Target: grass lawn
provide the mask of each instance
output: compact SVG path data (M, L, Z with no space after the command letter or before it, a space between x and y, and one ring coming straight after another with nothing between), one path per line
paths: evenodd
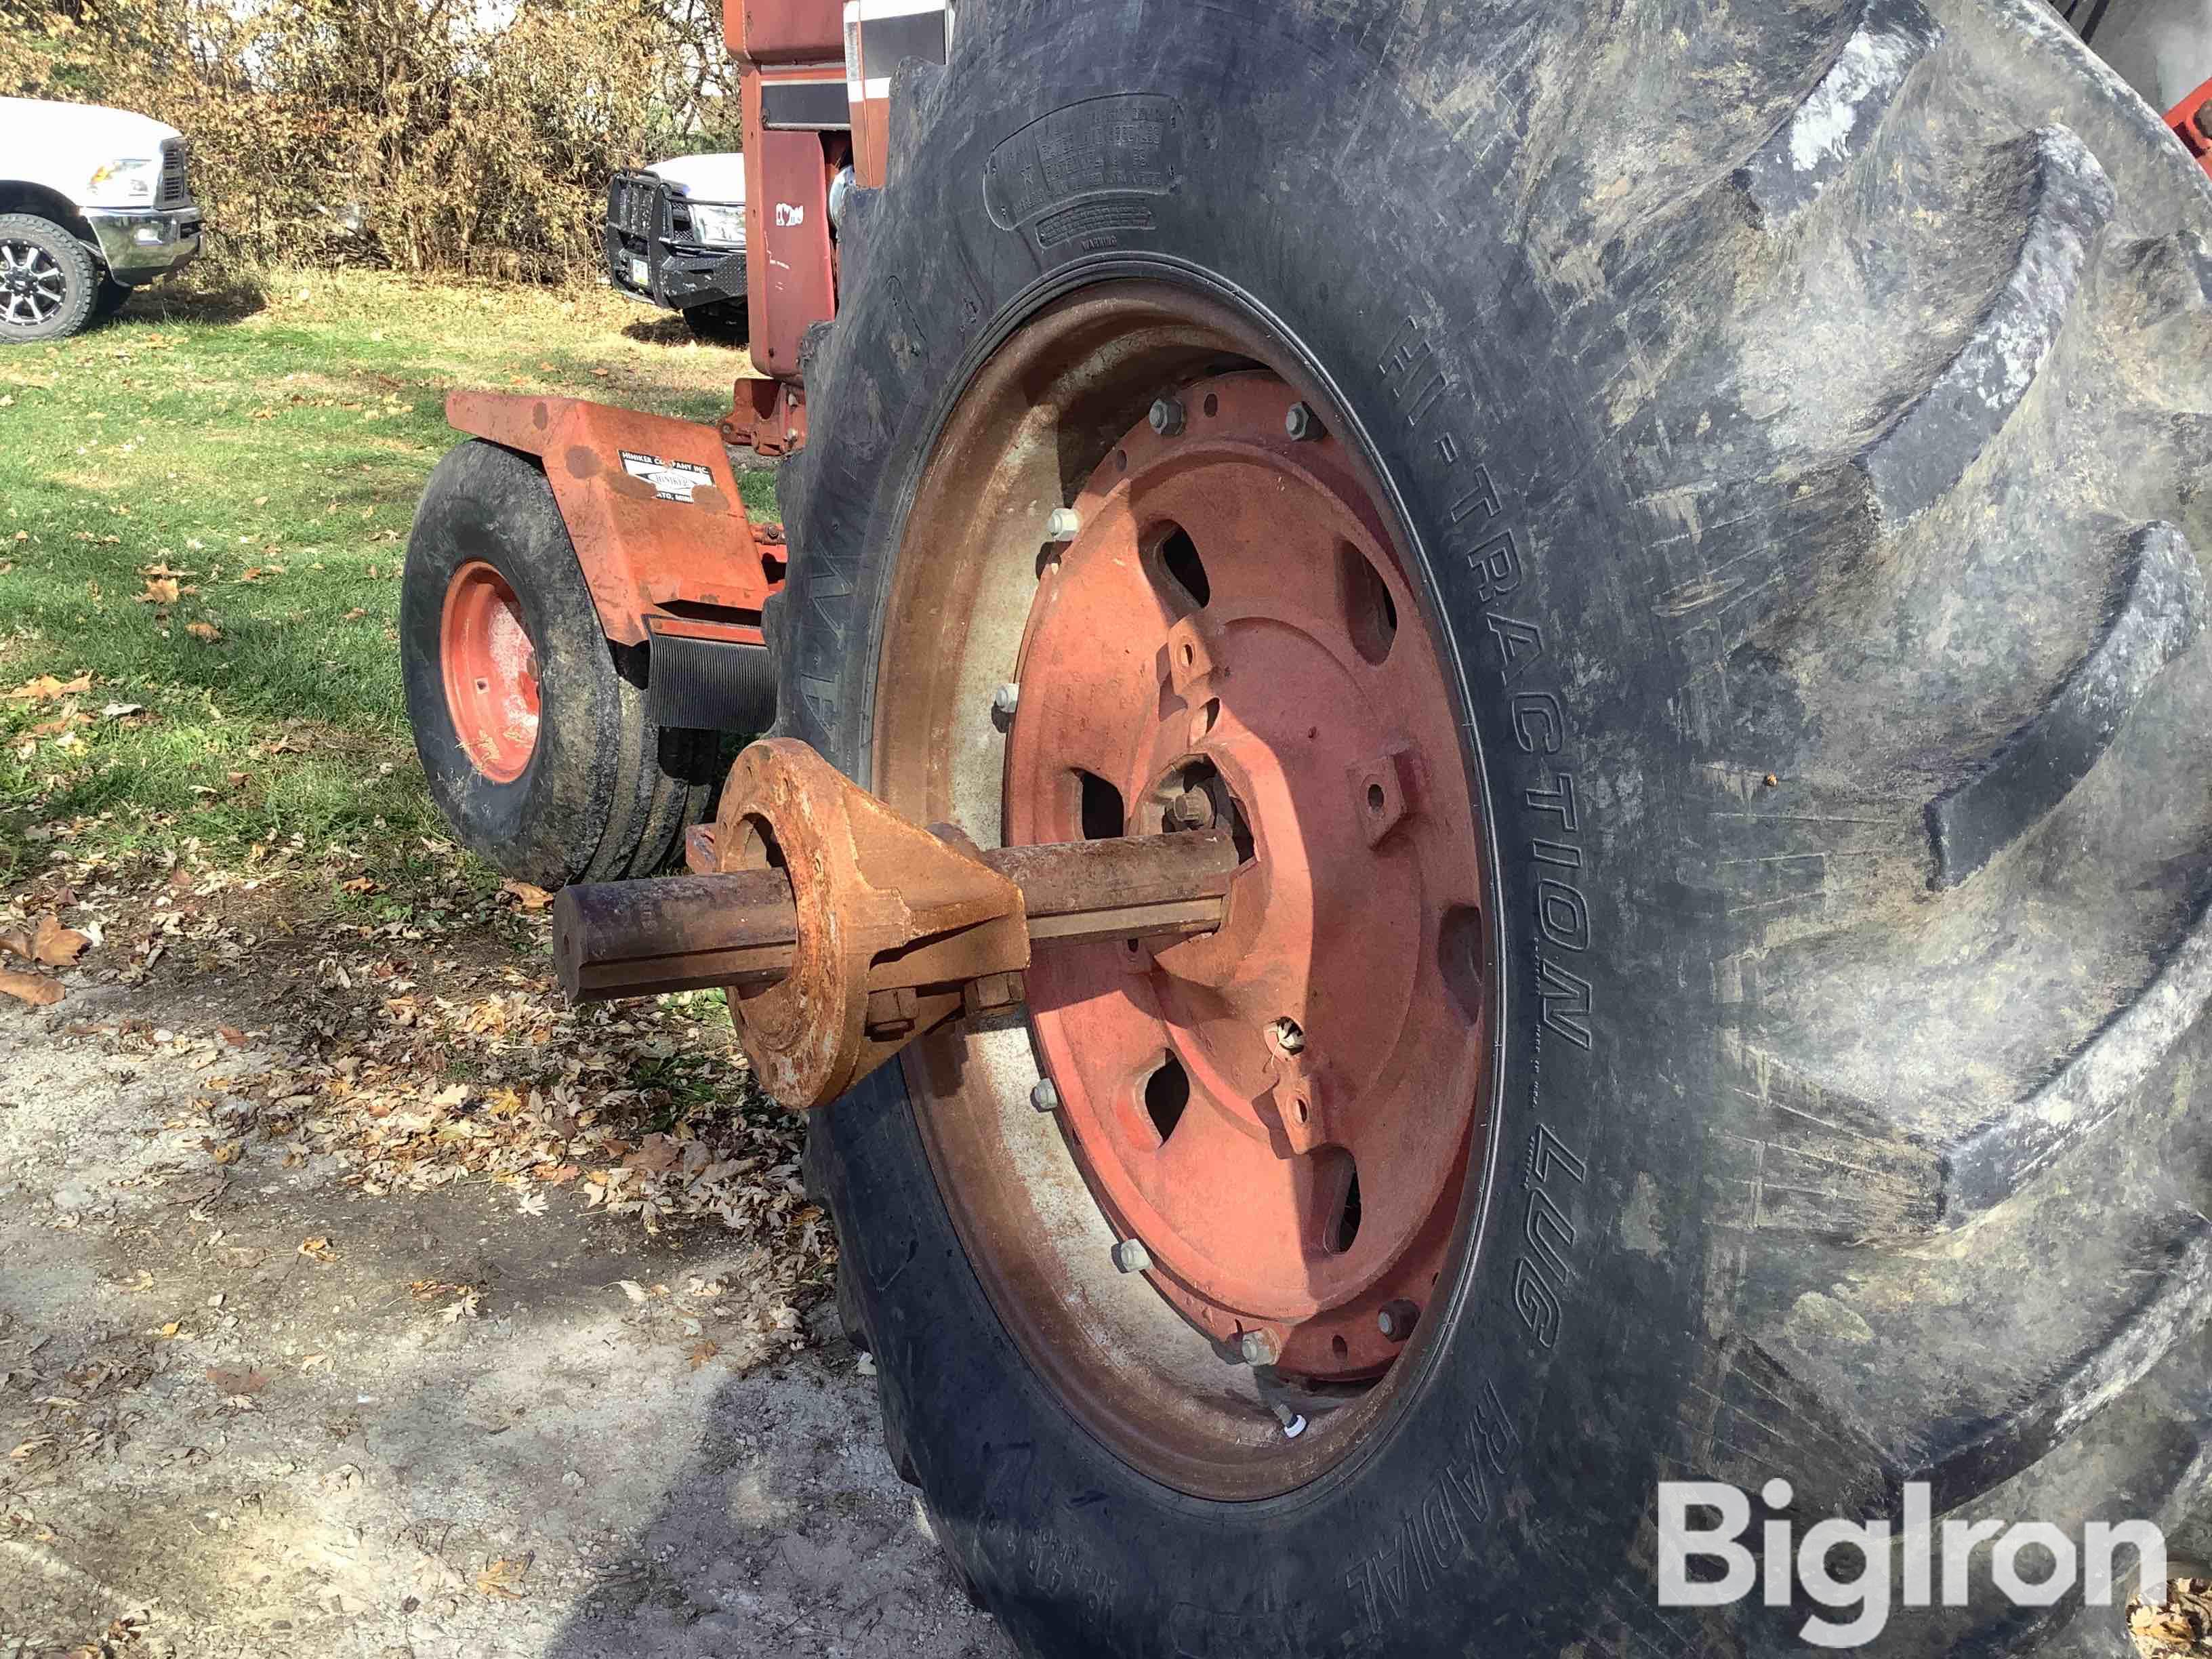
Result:
M456 384L582 396L708 421L725 411L742 353L692 344L679 321L593 289L568 292L450 286L379 274L277 274L247 289L208 275L199 286L146 290L113 323L53 345L0 349L0 891L22 881L57 853L81 860L179 854L244 866L270 856L349 865L403 887L434 850L443 832L421 781L404 713L394 625L407 529L425 475L457 436L442 422L443 393ZM769 475L744 475L749 501L770 508Z

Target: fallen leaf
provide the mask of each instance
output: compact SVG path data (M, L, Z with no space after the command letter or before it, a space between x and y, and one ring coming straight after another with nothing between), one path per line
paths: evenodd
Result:
M231 1046L242 1048L246 1045L248 1040L246 1033L240 1029L228 1025L218 1026L218 1035Z
M216 642L222 637L216 625L203 621L195 621L186 624L186 632L194 637L208 643Z
M40 975L0 969L0 994L14 997L33 1006L49 1006L63 1000L65 993L62 985L57 981Z
M179 582L172 577L147 578L145 591L137 597L138 602L163 605L175 605L180 597Z
M341 884L341 888L344 892L357 894L369 894L381 890L381 885L372 878L363 875L350 878Z
M298 1248L298 1254L320 1262L329 1262L334 1259L331 1243L326 1237L316 1236L306 1239Z
M616 1288L621 1289L632 1304L643 1304L648 1300L648 1293L638 1281L629 1279L616 1281Z
M720 1353L719 1345L711 1340L704 1340L689 1351L688 1357L691 1369L695 1370L702 1368Z
M520 1592L514 1588L527 1575L533 1556L526 1554L521 1558L494 1559L477 1575L476 1586L480 1594L520 1600Z
M86 933L61 927L57 915L50 912L40 917L35 926L32 954L36 961L46 966L66 967L73 964L92 942Z
M39 702L50 701L61 696L88 692L92 689L93 678L86 672L66 683L50 674L38 676L5 694L9 698Z
M256 1370L231 1370L210 1368L204 1372L207 1377L225 1397L257 1395L265 1389L270 1380L269 1375Z
M521 909L526 912L536 912L546 908L553 901L553 894L542 888L528 883L511 878L501 882L501 890L518 899Z

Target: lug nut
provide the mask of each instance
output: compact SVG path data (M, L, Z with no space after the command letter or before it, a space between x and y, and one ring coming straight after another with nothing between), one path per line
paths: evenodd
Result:
M1042 1079L1030 1091L1030 1103L1036 1110L1042 1113L1050 1113L1059 1110L1062 1103L1058 1091L1051 1080Z
M1402 1343L1409 1339L1418 1321L1419 1309L1413 1302L1404 1299L1395 1299L1381 1306L1376 1317L1379 1332L1387 1340L1394 1343Z
M1285 1439L1295 1439L1304 1432L1308 1425L1306 1419L1286 1404L1279 1401L1273 1403L1272 1409L1282 1428Z
M1287 1055L1301 1053L1305 1045L1305 1039L1301 1027L1293 1019L1285 1017L1278 1019L1273 1028L1273 1038L1279 1049Z
M1149 1252L1141 1241L1133 1238L1121 1241L1115 1245L1111 1253L1114 1264L1123 1274L1147 1271L1152 1265Z
M1302 441L1322 437L1324 429L1317 416L1308 404L1301 401L1293 404L1286 412L1285 419L1285 428L1288 436L1294 441Z
M1159 398L1154 402L1149 412L1148 422L1156 434L1164 437L1178 435L1185 427L1185 410L1180 400L1170 397Z
M1244 1332L1238 1343L1239 1352L1244 1363L1255 1366L1273 1365L1279 1356L1279 1350L1273 1334L1262 1328Z
M1060 542L1071 541L1081 529L1081 517L1074 509L1062 507L1054 509L1048 516L1047 523L1048 533L1051 539Z
M1009 682L1000 684L994 690L991 704L993 714L1001 720L1010 720L1016 713L1019 699L1019 687L1018 683Z

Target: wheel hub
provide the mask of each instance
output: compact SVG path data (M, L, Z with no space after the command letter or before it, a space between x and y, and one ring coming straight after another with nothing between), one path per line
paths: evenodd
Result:
M456 569L448 587L441 618L441 659L448 707L457 738L476 769L494 782L508 783L522 775L536 747L539 722L538 664L514 590L493 565L474 560Z
M1475 1114L1484 1036L1479 838L1458 772L1454 701L1382 523L1343 450L1280 379L1249 371L1188 386L1111 450L1073 504L1081 528L1044 569L1027 629L1006 769L1006 836L1012 843L1228 827L1246 850L1219 933L1154 949L1133 940L1041 955L1030 973L1034 1030L1102 1206L1148 1249L1158 1288L1212 1336L1307 1376L1351 1379L1376 1374L1401 1351L1405 1308L1425 1305L1448 1243Z
M15 326L33 326L46 320L59 309L65 297L65 283L62 270L41 248L28 241L0 241L0 289L4 289L5 306L0 307L0 319Z

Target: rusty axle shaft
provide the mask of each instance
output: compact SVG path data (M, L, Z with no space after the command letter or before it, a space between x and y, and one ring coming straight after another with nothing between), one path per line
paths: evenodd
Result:
M554 908L554 954L559 982L571 999L584 1003L723 986L740 994L772 986L790 973L799 945L799 914L790 878L781 868L567 886ZM1031 944L1115 939L1169 940L1214 931L1220 924L1237 854L1227 832L1188 833L987 849L975 855L982 865L1020 889Z

